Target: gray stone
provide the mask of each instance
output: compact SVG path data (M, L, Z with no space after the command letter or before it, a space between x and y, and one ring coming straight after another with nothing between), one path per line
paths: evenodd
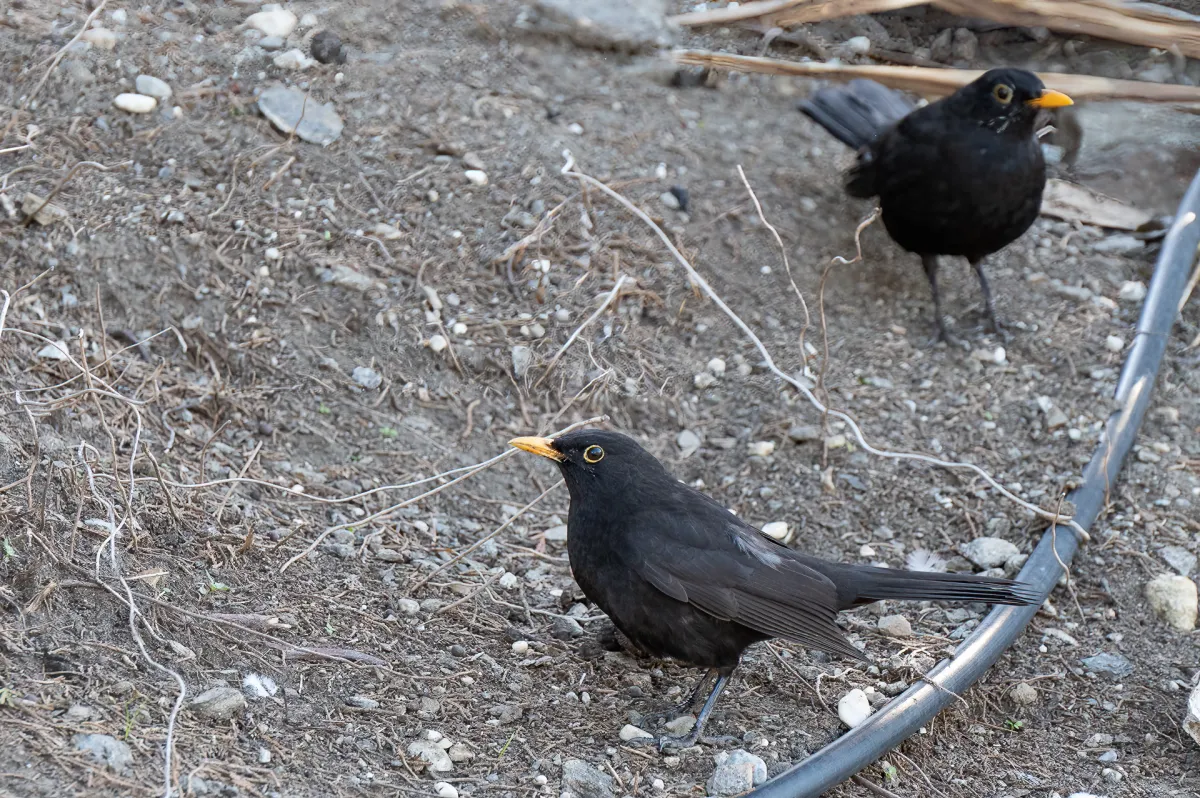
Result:
M551 634L554 638L562 640L569 640L582 636L584 633L582 626L573 618L563 616L555 619L551 629Z
M136 91L140 94L149 96L161 101L167 100L172 94L172 89L166 82L156 77L149 75L143 74L137 76L135 83Z
M494 706L489 709L489 713L492 717L496 718L502 723L509 723L520 719L523 715L523 708L513 705L503 704Z
M1183 547L1168 545L1159 549L1159 553L1163 560L1182 576L1189 576L1197 567L1197 556Z
M448 772L453 770L454 766L449 754L437 743L429 740L418 740L409 745L407 751L409 756L418 758L424 761L432 772Z
M383 379L381 375L371 368L359 366L353 369L351 376L355 383L367 390L373 390L378 388L382 383Z
M1014 687L1010 695L1015 704L1026 706L1032 705L1037 701L1038 695L1036 689L1024 681Z
M891 615L880 618L877 625L880 631L889 636L898 638L911 636L913 632L910 622L902 615Z
M516 345L512 347L511 356L514 374L518 378L523 378L527 373L533 362L533 352L529 347L522 345Z
M1081 663L1091 671L1119 678L1127 677L1134 672L1134 665L1123 655L1107 652L1103 652L1093 656L1081 659Z
M94 734L81 734L73 736L73 741L77 749L91 753L96 760L116 772L123 773L127 771L132 764L133 756L130 746L108 735Z
M728 752L721 751L714 758L716 768L707 785L709 796L732 796L747 792L765 781L767 777L767 768L763 759L742 749L738 749Z
M701 439L694 431L685 429L679 433L676 440L677 444L684 454L685 457L695 452L701 446Z
M1145 246L1143 241L1131 235L1125 234L1118 234L1109 236L1096 242L1092 247L1095 252L1118 254L1127 254L1142 250Z
M615 794L613 778L578 758L565 761L562 768L562 791L569 792L577 798L609 798Z
M218 686L210 689L197 696L191 701L190 706L193 712L203 717L216 720L226 720L231 718L246 707L247 703L243 693L238 689L227 686Z
M990 537L979 537L960 547L960 552L977 567L986 569L1000 567L1007 561L1020 553L1014 544L1000 538Z
M259 110L277 129L286 134L294 134L305 141L326 147L341 137L344 126L343 121L333 108L332 103L321 104L298 89L276 86L262 92L258 99Z
M625 52L635 52L672 46L674 33L666 18L667 0L535 0L531 16L524 21L530 28L548 34L565 36L580 46L600 50L615 50Z
M565 542L568 537L568 529L567 525L557 525L546 530L544 534L545 541L558 542Z

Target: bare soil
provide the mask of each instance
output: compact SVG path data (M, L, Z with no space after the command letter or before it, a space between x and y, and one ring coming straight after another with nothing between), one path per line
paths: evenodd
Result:
M73 47L0 145L5 198L51 194L66 218L46 226L3 220L2 287L13 295L0 344L0 514L0 795L150 795L163 792L163 750L178 684L140 652L124 599L132 590L147 654L182 677L189 694L174 726L174 780L192 795L432 795L441 780L468 796L559 795L563 762L580 758L614 779L619 795L703 795L718 745L665 754L622 744L617 732L648 703L675 700L697 674L604 648L606 622L573 585L560 534L568 499L559 487L477 549L453 559L556 483L549 465L518 455L407 507L376 514L450 478L406 486L501 454L507 440L601 415L751 522L788 521L807 552L898 567L918 548L968 569L957 548L981 534L1003 537L1029 553L1044 525L970 475L870 456L833 426L825 442L792 440L823 418L769 372L751 342L691 284L650 229L606 197L560 175L565 155L648 210L789 373L820 375L830 404L855 416L875 445L976 463L1030 502L1052 509L1095 448L1123 357L1105 339L1131 341L1140 303L1117 299L1125 282L1148 281L1157 245L1115 252L1108 232L1046 219L988 264L1000 311L1014 333L1001 365L974 356L1002 344L985 333L979 290L965 262L943 268L945 305L968 348L932 346L931 302L919 263L870 226L859 263L827 266L855 254L854 229L871 207L843 197L839 175L852 156L793 109L812 83L748 75L679 89L665 60L594 51L519 28L518 3L290 3L344 40L349 63L284 73L236 27L258 7L236 2L127 5L115 50ZM1200 375L1195 304L1183 310L1138 448L1064 587L982 683L865 776L904 796L1197 795L1200 751L1178 725L1199 671L1195 636L1169 630L1142 598L1146 580L1169 570L1163 546L1200 553ZM839 736L836 700L852 687L900 690L953 649L987 609L910 605L860 610L843 621L873 660L860 666L778 644L753 648L710 725L781 771ZM1079 110L1084 144L1065 176L1159 215L1172 213L1200 159L1197 117L1169 109L1093 104ZM1013 64L1196 81L1197 69L1138 48L1004 29L978 32L969 65ZM4 122L13 116L89 12L80 5L23 2L3 11ZM897 52L938 54L937 35L963 20L914 12L822 23L808 32L828 53L856 34ZM326 149L280 134L255 111L255 93L276 82L299 86L345 118L343 138ZM278 689L217 720L189 704L210 687L242 688L247 677L272 679ZM165 111L136 117L111 106L145 72L174 87ZM758 54L764 43L752 30L682 32L680 43ZM133 764L115 771L76 749L75 735L95 733L127 743ZM458 744L453 771L433 774L409 748L434 731ZM811 324L736 171L739 164L781 237ZM1089 671L1079 660L1104 651L1124 655L1134 670L1120 679ZM916 636L895 641L876 630L877 615L896 612L910 619ZM623 274L631 280L614 303L551 362ZM814 54L780 39L767 52L791 58ZM726 366L710 385L696 379L716 357ZM1011 698L1020 682L1037 690L1031 706ZM703 442L693 453L676 442L685 429ZM661 195L686 188L686 213ZM760 440L776 444L765 458L747 448ZM1052 425L1042 396L1068 420ZM867 794L849 783L831 795Z

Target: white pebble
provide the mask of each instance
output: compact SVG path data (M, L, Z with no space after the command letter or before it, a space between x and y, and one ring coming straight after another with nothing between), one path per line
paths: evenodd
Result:
M870 39L866 36L856 36L847 40L844 44L845 48L849 51L856 54L866 54L870 51L872 43Z
M530 649L529 642L521 640L522 641L515 641L512 645L512 650L515 654L524 655L528 653Z
M82 34L82 40L87 42L100 49L109 50L113 50L117 43L117 36L114 32L104 28L93 28L86 31Z
M860 548L859 553L860 557L869 558L876 556L876 552L871 546L867 544L863 544Z
M438 353L443 351L447 348L448 343L445 337L439 334L435 334L429 338L429 347L433 352Z
M748 444L747 448L748 452L751 456L767 457L772 455L775 449L775 443L772 441L756 441Z
M674 210L679 210L681 206L678 197L670 191L661 193L659 199L662 204L669 209Z
M113 102L114 106L120 109L131 113L144 114L152 112L157 106L158 102L155 98L144 95L133 93L124 93L117 95Z
M703 390L711 387L717 383L717 378L708 372L702 372L695 375L693 379L694 386L699 389Z
M789 526L786 522L778 521L774 521L763 525L761 529L762 533L776 540L783 542L787 542L790 533Z
M468 170L463 173L464 175L469 182L477 186L484 186L488 185L488 177L485 171L479 170Z
M280 69L294 71L301 71L313 66L317 63L314 59L310 58L300 49L294 48L274 56L273 62L276 67Z
M318 19L314 13L306 13L299 19L299 26L305 28L315 27L318 23Z
M441 798L459 798L459 792L453 785L446 782L439 782L435 784L436 793Z
M1007 361L1005 347L997 347L994 349L977 349L972 352L973 358L982 362L997 365L1004 365Z
M461 336L467 334L468 328L466 324L462 322L458 322L453 325L452 329L452 333L457 336Z
M582 135L584 131L583 127L578 123L571 123L567 128L570 133L577 135Z
M519 578L511 572L505 572L498 581L499 586L503 589L509 590L516 588L519 584Z
M1146 286L1141 281L1127 281L1121 287L1118 296L1118 300L1130 302L1139 302L1145 299L1147 292Z
M278 261L282 259L282 253L278 248L270 247L264 251L264 256L267 260L274 261Z
M726 364L724 360L720 358L713 358L708 362L707 367L712 374L719 376L724 374L726 370Z
M652 787L657 791L661 791L665 790L665 782L659 778L655 778L652 782Z
M257 12L246 19L245 24L260 31L267 36L276 36L285 38L293 32L297 26L298 20L294 13L285 9L276 9L274 10Z
M626 742L629 742L640 739L651 739L653 735L637 727L627 723L619 732L620 739Z
M848 728L855 728L866 720L872 712L867 696L862 690L857 688L850 691L839 700L837 709L839 717Z
M1114 335L1108 335L1105 340L1105 348L1111 352L1118 353L1124 349L1125 343L1123 339Z

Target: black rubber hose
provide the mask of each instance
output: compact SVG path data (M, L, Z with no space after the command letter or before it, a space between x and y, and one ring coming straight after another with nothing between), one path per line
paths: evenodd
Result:
M813 798L859 772L908 738L979 679L1015 640L1040 607L1036 606L995 608L957 650L953 659L940 662L920 681L853 730L747 795L757 798ZM1173 224L1163 242L1132 345L1115 392L1118 410L1110 416L1094 456L1084 470L1082 484L1068 496L1075 507L1075 519L1087 530L1096 519L1142 424L1173 325L1179 312L1200 245L1200 175L1198 171L1180 205ZM1047 530L1017 578L1037 588L1045 599L1064 573L1060 563L1069 564L1078 547L1077 535L1068 527Z

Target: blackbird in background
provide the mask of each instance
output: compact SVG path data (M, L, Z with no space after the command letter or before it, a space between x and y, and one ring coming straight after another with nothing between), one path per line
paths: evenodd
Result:
M708 684L716 679L690 734L681 738L663 737L658 747L695 745L718 698L748 645L778 636L810 648L862 659L862 654L848 641L834 621L838 611L884 599L957 601L1025 605L1040 599L1027 585L1007 580L949 573L919 572L836 563L800 554L769 538L711 498L681 483L635 441L619 433L586 429L555 438L523 437L510 441L513 446L557 461L569 491L568 552L573 575L584 594L609 616L617 628L639 649L650 656L675 659L709 671L677 713L692 709Z
M846 192L857 198L877 197L886 229L897 245L921 256L934 301L939 340L948 340L936 279L939 255L964 256L977 273L990 322L996 333L1003 336L982 264L983 259L1019 238L1038 217L1046 178L1045 162L1034 130L1040 110L1072 105L1072 100L1063 93L1047 89L1035 74L1018 68L993 69L951 95L916 110L901 94L869 80L853 80L844 87L824 88L800 104L800 110L845 144L858 151L857 163L847 172Z

